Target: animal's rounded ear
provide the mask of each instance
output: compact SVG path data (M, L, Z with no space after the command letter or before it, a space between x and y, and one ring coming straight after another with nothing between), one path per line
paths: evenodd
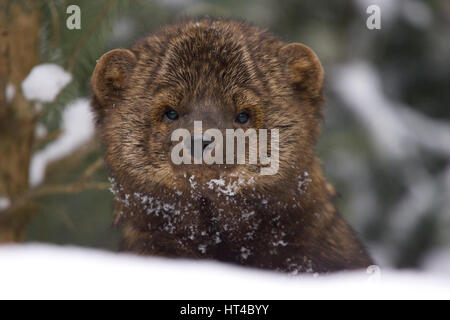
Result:
M136 63L136 57L132 51L125 49L115 49L104 54L98 61L91 79L91 84L96 98L101 107L113 104L122 98L123 91L127 88L129 77Z
M281 48L279 52L279 57L284 66L285 75L290 83L297 89L303 92L307 92L315 97L321 94L323 83L324 74L322 66L316 54L308 47L302 44L296 43L292 43Z

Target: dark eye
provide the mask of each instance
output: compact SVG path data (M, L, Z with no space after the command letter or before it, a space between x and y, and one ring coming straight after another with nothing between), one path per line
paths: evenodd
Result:
M175 110L171 109L167 111L166 111L165 115L168 119L172 121L177 120L179 116L178 114Z
M248 122L250 117L249 113L245 111L243 111L236 116L235 121L240 124L244 124Z

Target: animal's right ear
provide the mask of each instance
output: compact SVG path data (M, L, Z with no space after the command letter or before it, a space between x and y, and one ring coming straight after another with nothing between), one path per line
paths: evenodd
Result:
M101 108L112 105L121 99L124 91L127 87L129 82L129 78L135 66L137 61L136 57L132 51L124 49L115 49L104 54L98 61L91 79L91 84L96 98Z

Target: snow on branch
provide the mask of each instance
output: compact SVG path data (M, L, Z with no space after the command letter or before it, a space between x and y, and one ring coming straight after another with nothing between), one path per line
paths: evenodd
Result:
M450 158L450 122L435 120L424 115L401 103L392 101L383 94L380 77L370 64L363 62L358 62L339 67L333 74L331 78L332 86L350 109L367 127L380 155L400 160L420 156L419 150L424 149Z
M92 113L91 113L88 99L80 98L67 106L64 110L62 118L62 123L61 127L62 133L58 138L43 149L35 153L32 158L30 168L30 185L33 186L39 185L44 180L46 166L50 163L69 155L92 138L95 130Z
M41 64L34 67L26 78L22 83L22 90L24 95L28 100L49 103L54 101L63 88L69 84L72 80L72 75L64 70L62 67L56 64L46 63L45 64Z

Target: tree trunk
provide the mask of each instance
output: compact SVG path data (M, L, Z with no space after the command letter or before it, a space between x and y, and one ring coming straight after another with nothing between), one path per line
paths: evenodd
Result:
M17 1L0 0L0 197L6 197L12 205L29 190L29 167L32 151L37 113L32 103L26 100L21 90L21 84L32 68L38 63L39 53L40 12L38 1L29 0ZM32 212L30 207L20 206L4 210L0 209L0 242L17 242L23 240L25 228ZM8 86L14 88L15 93L13 98L8 99L6 92Z

